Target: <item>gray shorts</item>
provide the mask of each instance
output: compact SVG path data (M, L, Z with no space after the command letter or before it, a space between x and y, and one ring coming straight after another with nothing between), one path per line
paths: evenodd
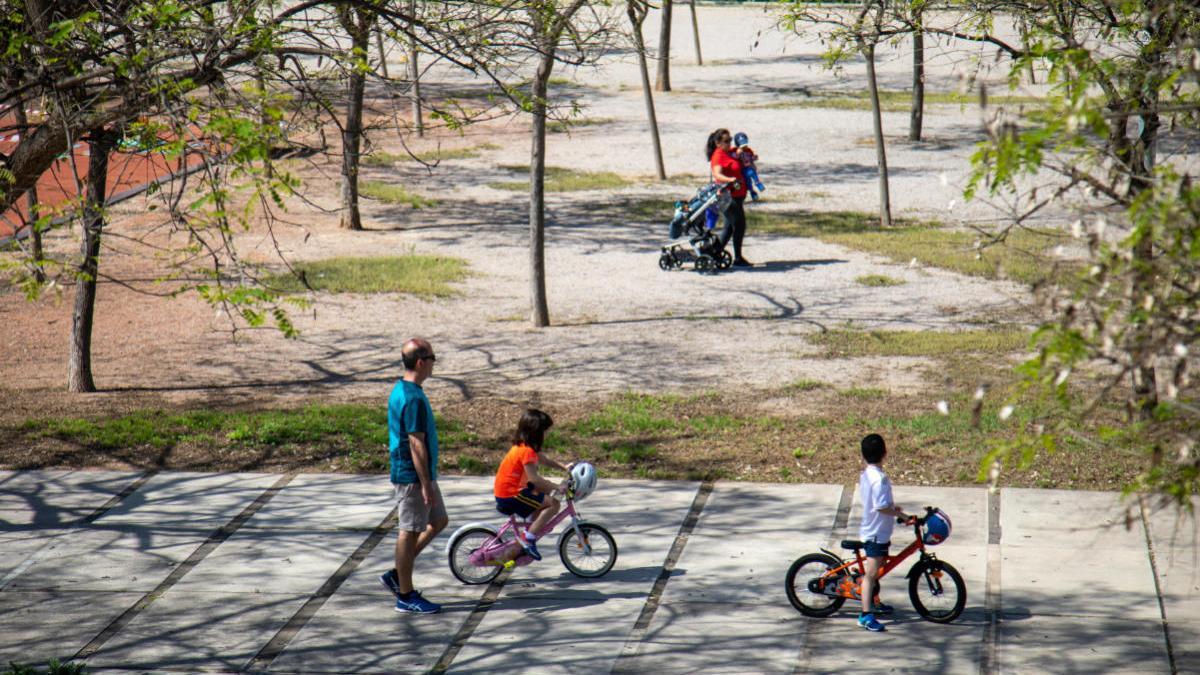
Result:
M416 532L424 531L431 521L444 520L448 518L443 499L436 482L434 482L434 489L436 501L431 507L424 502L420 482L404 484L393 484L394 496L398 511L398 529L407 531Z

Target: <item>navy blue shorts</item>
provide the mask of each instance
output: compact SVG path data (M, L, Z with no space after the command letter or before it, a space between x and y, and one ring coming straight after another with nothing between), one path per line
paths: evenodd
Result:
M525 518L542 507L545 495L535 489L531 483L527 483L526 487L515 496L506 498L496 497L496 507L499 512L506 515L515 515L521 518Z
M867 540L863 542L864 544L864 555L869 558L883 558L887 556L890 546L890 541L880 543L873 540Z

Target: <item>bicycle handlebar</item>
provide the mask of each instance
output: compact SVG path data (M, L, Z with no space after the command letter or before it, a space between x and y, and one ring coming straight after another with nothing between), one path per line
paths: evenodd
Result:
M925 506L924 508L926 513L924 517L920 517L910 516L910 518L914 518L913 525L924 525L928 518L932 514L937 510L936 507L930 506ZM897 517L897 524L907 524L910 522L906 518Z

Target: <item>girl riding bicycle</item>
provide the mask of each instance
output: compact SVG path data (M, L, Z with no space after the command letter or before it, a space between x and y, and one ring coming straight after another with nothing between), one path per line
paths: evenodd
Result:
M494 493L498 512L527 519L532 514L537 513L532 524L526 531L522 545L527 553L536 560L540 560L541 556L536 545L537 537L533 532L539 532L560 510L560 502L551 495L554 491L565 489L565 482L560 487L539 475L538 465L544 465L569 473L574 464L563 465L544 454L542 449L546 433L553 424L551 417L543 411L531 408L524 412L513 435L512 446L500 464L494 483Z

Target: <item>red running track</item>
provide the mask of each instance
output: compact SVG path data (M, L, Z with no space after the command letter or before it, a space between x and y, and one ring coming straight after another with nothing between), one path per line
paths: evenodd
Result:
M203 155L195 152L186 153L182 158L168 158L160 151L117 150L110 155L107 186L108 203L112 204L140 193L154 183L170 176L195 169L203 163ZM37 181L38 198L42 211L64 207L79 194L79 187L85 184L89 160L89 145L78 141L73 148L73 159L69 156L60 157ZM23 237L29 234L28 200L22 196L14 206L0 216L0 242L14 236ZM19 136L12 133L0 134L0 153L10 154L19 142ZM11 127L13 121L6 119L0 122L0 128Z

